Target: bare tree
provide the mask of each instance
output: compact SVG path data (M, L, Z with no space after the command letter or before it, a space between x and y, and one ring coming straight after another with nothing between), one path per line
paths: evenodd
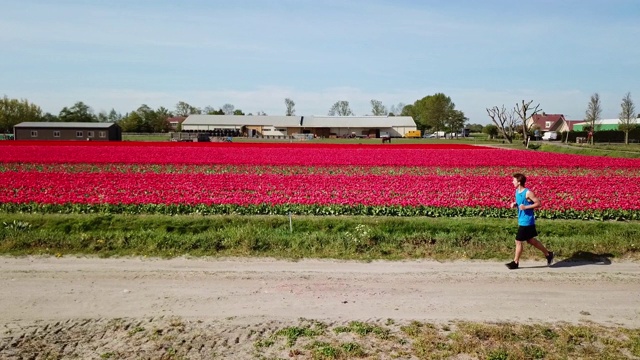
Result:
M625 144L629 144L629 131L636 127L637 120L635 112L635 106L631 97L630 92L627 92L625 96L623 97L621 105L621 112L619 115L619 129L625 132Z
M235 108L234 105L230 104L227 103L222 106L222 111L223 111L225 115L233 115L234 113Z
M328 115L331 116L349 116L354 115L352 111L349 106L349 102L347 101L338 101L333 105L329 111Z
M520 104L516 104L514 109L519 118L522 123L522 129L525 148L526 146L528 149L529 141L529 133L534 125L534 122L532 121L527 125L527 120L535 115L542 110L538 108L540 107L539 103L532 110L531 105L534 101L532 100L526 103L523 99ZM528 114L529 110L532 113Z
M516 116L515 109L507 110L504 105L500 109L497 105L490 109L488 107L486 110L493 123L495 124L498 130L506 140L510 143L512 143L514 138L515 132L517 125L518 119Z
M371 101L372 111L372 115L377 116L384 116L388 114L387 110L385 106L383 106L382 102L378 100L372 99Z
M404 108L405 108L406 105L403 103L401 102L396 105L392 105L390 109L390 115L392 114L395 116L401 116Z
M591 97L588 105L588 109L586 111L585 117L585 121L589 124L591 133L592 131L595 135L597 125L599 125L600 116L602 111L600 98L598 93L594 93ZM594 143L594 136L590 136L590 141L593 146Z
M177 116L186 117L192 114L200 114L201 110L185 102L181 101L180 101L176 104L176 108L175 115Z
M288 98L285 99L286 111L286 116L291 116L295 115L295 103L292 99Z

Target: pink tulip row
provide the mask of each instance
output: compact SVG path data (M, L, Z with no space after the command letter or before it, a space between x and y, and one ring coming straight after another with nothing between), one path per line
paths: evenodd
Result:
M470 176L488 175L509 176L517 172L522 172L530 176L581 176L604 177L613 176L640 177L640 169L634 168L616 168L602 167L593 169L569 167L565 168L551 167L509 166L446 167L433 166L429 167L407 166L364 166L360 165L352 166L347 165L317 166L284 165L280 166L268 165L190 164L76 164L4 163L0 165L0 172L6 171L15 172L27 172L32 171L46 173L56 172L73 173L162 173L185 174L263 174L286 175L376 175L399 176L409 175Z
M0 203L83 204L231 204L240 205L263 204L365 205L398 206L473 207L505 208L512 200L514 191L510 177L493 175L465 176L414 175L393 176L368 174L364 175L297 174L293 175L269 174L196 174L174 173L109 173L85 172L79 173L24 171L19 172L5 171L0 173ZM542 200L546 210L598 210L607 209L640 210L640 183L637 178L615 175L606 177L565 175L561 176L536 176L530 180L530 187Z
M640 169L640 159L619 159L516 150L503 150L485 147L455 146L440 148L432 146L385 146L379 145L355 146L333 146L308 144L296 146L284 146L276 144L235 144L227 146L169 146L151 143L144 146L122 143L115 145L104 144L94 145L62 143L58 145L49 142L35 143L19 143L10 145L0 144L0 163L77 164L159 164L171 165L186 164L267 165L290 166L334 166L338 165L357 166L445 167L465 168L470 167L510 167L599 169L604 167L612 169Z

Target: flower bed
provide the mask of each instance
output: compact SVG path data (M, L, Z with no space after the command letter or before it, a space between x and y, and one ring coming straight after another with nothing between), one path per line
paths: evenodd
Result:
M471 146L372 145L254 144L207 144L203 146L157 143L142 146L138 143L23 143L0 146L0 205L4 211L173 213L316 214L431 216L513 216L513 210L507 209L513 197L511 174L522 171L530 178L527 184L544 203L538 212L539 217L576 219L640 219L640 160L563 155L529 151L491 149Z

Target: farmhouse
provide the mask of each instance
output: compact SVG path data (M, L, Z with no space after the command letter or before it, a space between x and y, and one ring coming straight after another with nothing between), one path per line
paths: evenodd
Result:
M175 131L178 130L179 127L186 118L187 117L181 116L177 116L173 117L170 117L166 120L171 131Z
M73 122L23 122L14 126L14 136L16 140L65 140L118 141L122 141L122 132L120 126L114 123Z
M574 130L574 126L583 120L566 120L563 114L547 114L543 112L542 114L536 114L528 119L527 124L529 126L534 130L538 130L543 133L548 131L552 131L561 132L570 131Z
M263 137L283 137L304 134L311 136L328 138L333 137L380 137L380 133L387 133L392 137L402 137L410 131L418 129L412 117L406 116L296 116L222 115L190 115L182 124L182 130L189 132L233 132L239 134L234 136Z

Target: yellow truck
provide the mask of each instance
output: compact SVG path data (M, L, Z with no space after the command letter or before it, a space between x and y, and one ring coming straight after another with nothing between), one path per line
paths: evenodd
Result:
M421 138L421 131L419 130L411 130L406 133L405 132L405 137L408 138Z

